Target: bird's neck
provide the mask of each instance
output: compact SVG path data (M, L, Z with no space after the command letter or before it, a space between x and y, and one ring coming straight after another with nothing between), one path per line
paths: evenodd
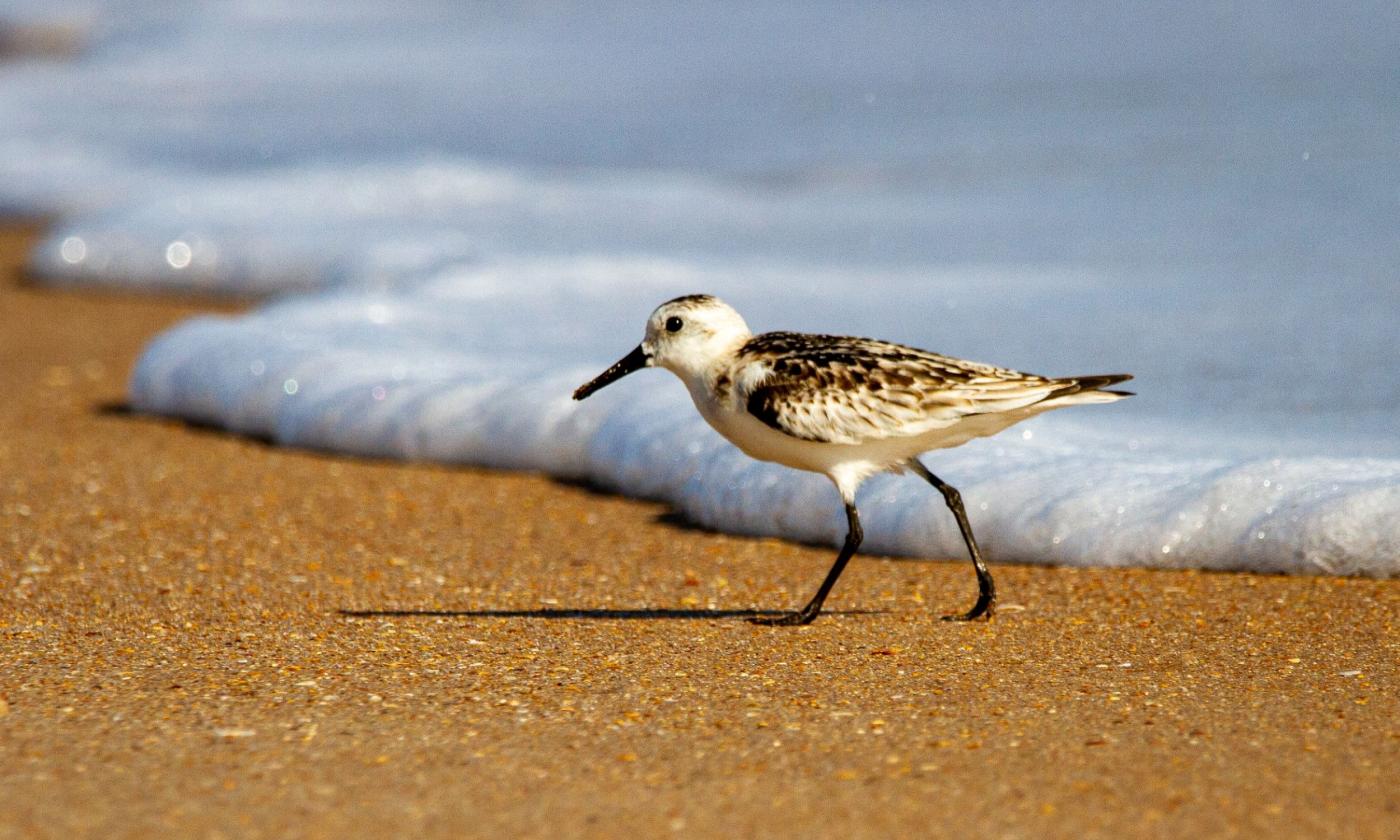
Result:
M737 352L752 335L746 334L736 334L720 342L714 342L706 349L712 351L702 356L695 356L688 359L683 364L670 366L671 370L682 380L697 402L712 395L722 398L732 385L733 368Z

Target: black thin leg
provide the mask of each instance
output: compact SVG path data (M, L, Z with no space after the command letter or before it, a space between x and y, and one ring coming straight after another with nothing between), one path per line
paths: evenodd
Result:
M837 559L816 594L806 606L797 612L771 618L752 618L752 622L757 624L779 626L805 625L811 623L820 613L823 603L864 538L856 506L851 502L846 502L845 507L848 523L848 533Z
M959 491L933 474L918 459L911 459L906 463L910 469L922 477L941 492L947 505L955 517L975 568L979 587L978 600L967 613L941 616L945 621L968 621L984 617L989 619L994 611L996 596L993 579L982 558L963 505Z

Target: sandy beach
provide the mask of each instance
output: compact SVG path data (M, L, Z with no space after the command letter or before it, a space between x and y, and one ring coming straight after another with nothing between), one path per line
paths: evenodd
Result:
M368 461L303 452L124 411L124 384L143 342L179 319L231 305L112 294L53 292L22 283L20 264L39 227L8 224L0 238L0 707L0 836L618 836L1157 836L1392 837L1400 835L1400 581L1307 577L994 566L1004 607L992 623L947 624L936 615L969 605L975 586L967 563L856 558L816 625L794 629L751 626L745 615L801 605L827 568L833 549L719 535L688 527L660 505L617 498L534 475Z

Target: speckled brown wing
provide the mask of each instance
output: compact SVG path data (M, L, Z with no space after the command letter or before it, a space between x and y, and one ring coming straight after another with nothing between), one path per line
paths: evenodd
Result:
M875 439L914 436L952 425L968 415L1014 410L1047 398L1065 387L1062 381L971 362L887 342L859 338L791 333L768 333L749 340L737 354L735 382L751 386L734 394L753 416L773 428L799 439L827 443L856 444Z

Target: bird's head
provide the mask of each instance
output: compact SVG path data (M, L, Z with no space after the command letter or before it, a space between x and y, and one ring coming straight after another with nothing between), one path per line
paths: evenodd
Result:
M718 358L733 349L751 336L748 326L736 310L711 295L690 295L671 300L656 308L648 319L644 339L635 349L601 374L575 391L573 397L578 401L628 374L645 367L660 367L670 370L685 379L699 376Z

